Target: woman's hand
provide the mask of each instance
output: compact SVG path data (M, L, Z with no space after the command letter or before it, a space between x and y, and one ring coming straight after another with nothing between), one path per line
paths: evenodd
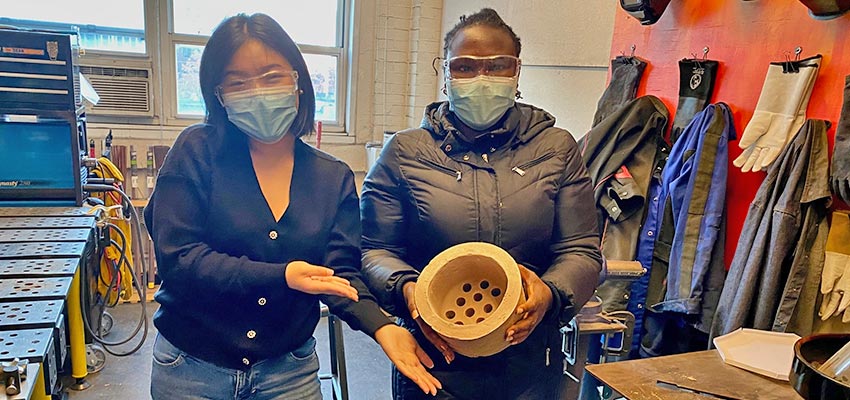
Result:
M441 383L424 368L433 368L434 363L409 332L405 329L395 325L389 324L381 327L375 333L375 338L389 358L400 372L415 383L427 394L436 395L438 389L442 389Z
M352 287L349 281L343 278L333 276L334 272L332 269L325 267L312 265L303 261L293 261L286 266L285 277L287 285L291 288L305 293L319 295L319 294L334 295L348 298L356 302L359 301L358 293L356 288Z
M418 325L423 334L443 355L448 365L455 359L455 353L447 343L426 323L421 318L416 307L414 297L416 282L408 282L403 287L403 293L411 316Z
M506 331L506 340L513 345L521 343L526 339L542 320L545 314L552 307L553 297L550 288L532 271L521 265L519 265L523 285L527 296L527 300L517 306L516 314L524 316Z

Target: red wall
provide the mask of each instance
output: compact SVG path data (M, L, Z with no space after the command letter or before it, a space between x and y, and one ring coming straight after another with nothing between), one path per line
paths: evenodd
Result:
M829 133L830 152L843 97L844 77L850 73L850 15L828 21L816 21L809 16L806 7L796 0L673 0L660 20L654 25L645 27L618 7L615 23L611 57L630 52L631 45L636 45L635 55L649 62L637 95L653 95L662 99L673 115L678 101L678 60L691 57L692 52L701 56L704 46L711 48L707 58L721 62L712 102L725 102L733 109L738 138L755 110L769 62L785 60L785 52L793 53L795 47L802 46L802 58L821 53L824 57L808 110L808 118L826 119L834 123ZM726 264L730 264L750 204L765 176L764 172L744 173L730 163L742 152L736 141L730 142L729 172L727 194L728 218ZM848 208L841 204L835 204L839 208Z

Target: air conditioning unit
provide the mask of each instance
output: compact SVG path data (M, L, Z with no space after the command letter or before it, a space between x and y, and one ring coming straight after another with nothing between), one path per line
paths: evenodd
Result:
M80 66L80 73L85 76L100 97L98 104L87 109L87 113L91 115L135 117L153 117L153 111L151 91L152 86L150 69L91 66Z

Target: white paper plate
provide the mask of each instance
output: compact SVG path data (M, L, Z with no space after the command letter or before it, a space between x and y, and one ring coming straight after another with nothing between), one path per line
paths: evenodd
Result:
M723 360L728 364L775 379L788 381L794 357L794 344L801 338L795 334L774 332L742 328L726 335L714 338L713 342Z

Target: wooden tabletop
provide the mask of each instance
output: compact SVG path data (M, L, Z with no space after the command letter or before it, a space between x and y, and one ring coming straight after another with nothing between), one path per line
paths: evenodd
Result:
M662 357L591 365L587 365L586 371L614 390L630 400L706 400L712 397L683 390L671 389L657 385L658 380L733 399L758 400L797 400L802 399L787 382L775 380L725 364L716 350L712 350Z

